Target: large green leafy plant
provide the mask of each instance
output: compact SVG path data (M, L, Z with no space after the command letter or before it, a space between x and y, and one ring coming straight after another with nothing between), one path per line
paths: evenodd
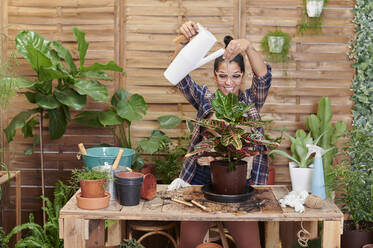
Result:
M345 134L347 129L347 125L343 121L339 121L334 124L333 125L331 121L333 116L332 112L330 99L327 97L322 97L319 102L317 115L311 114L306 120L306 127L310 132L314 140L318 139L317 145L327 151L322 157L323 160L324 174L327 194L330 198L332 190L330 188L332 179L328 175L332 169L333 159L338 152L338 148L336 144L340 137Z
M16 115L4 131L8 142L12 141L16 133L16 129L21 129L24 137L34 137L34 143L38 143L39 139L39 135L34 135L33 130L36 125L44 118L49 119L49 135L51 139L58 139L64 134L68 123L71 119L70 112L70 108L76 110L80 110L86 105L88 96L97 101L104 102L108 101L109 95L106 86L99 82L101 80L113 80L102 70L107 70L123 72L123 69L118 66L112 61L106 64L95 63L90 66L85 66L85 58L88 47L88 43L85 39L85 33L77 28L73 28L73 33L77 40L80 61L78 66L75 65L71 53L57 41L49 41L35 32L29 31L23 31L17 34L16 39L16 49L30 64L37 75L36 80L30 80L19 77L16 81L16 87L25 91L24 93L27 99L35 107L28 110L23 111Z
M219 90L217 90L214 98L211 103L217 119L203 119L195 123L206 128L205 132L201 133L204 139L194 147L194 151L187 154L186 156L198 155L199 157L210 156L228 161L230 170L235 170L235 163L233 162L243 158L257 155L259 152L257 148L258 145L267 145L273 147L278 146L278 143L266 140L265 140L263 135L259 132L257 128L266 126L265 125L269 121L253 120L243 115L254 105L247 105L238 101L238 96L232 93L225 95Z

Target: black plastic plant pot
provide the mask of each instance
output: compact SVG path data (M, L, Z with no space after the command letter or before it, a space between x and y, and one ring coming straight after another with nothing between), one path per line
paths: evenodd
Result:
M119 201L120 205L129 206L134 206L139 204L140 198L141 189L143 181L143 175L142 173L132 172L119 172L114 174L115 181L114 181L117 193L117 198Z

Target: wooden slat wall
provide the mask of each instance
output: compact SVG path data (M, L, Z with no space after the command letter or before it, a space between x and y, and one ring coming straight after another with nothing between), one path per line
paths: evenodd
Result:
M116 18L117 13L114 0L86 0L56 1L34 0L10 0L2 2L7 2L8 14L8 20L7 31L9 36L8 53L15 51L15 37L18 32L25 29L35 31L50 40L58 40L73 53L73 58L79 60L79 54L77 50L77 44L72 32L72 27L77 27L86 32L86 40L90 43L86 58L86 66L98 62L105 63L111 60L119 60L114 48L116 43L118 43L115 30L118 26ZM68 180L72 169L82 167L82 161L76 160L77 144L83 141L87 148L103 143L113 143L113 138L109 129L84 127L71 123L63 137L57 140L50 140L47 126L44 133L45 145L45 176L46 192L49 197L57 180ZM38 221L40 221L41 189L40 157L38 152L28 157L22 153L31 143L31 139L25 139L18 131L15 140L9 144L7 153L9 157L7 162L12 170L22 170L22 220L27 221L29 212L34 212ZM12 103L7 110L8 115L5 121L8 123L19 112L30 107L24 96L20 95L13 99ZM15 224L13 198L11 198L10 206L4 210L4 216L7 229ZM20 66L20 73L24 76L34 78L35 74L25 59L19 58ZM103 109L106 104L89 101L85 109ZM107 86L111 94L118 86L118 81L107 82ZM15 189L12 184L9 192L13 197ZM110 74L112 76L118 78L118 75Z
M279 64L271 63L273 70L273 80L269 95L262 111L263 119L274 119L274 129L279 129L284 126L292 133L299 128L305 128L305 119L309 114L317 112L317 104L321 96L327 96L331 99L334 116L333 121L342 120L350 123L352 102L350 98L352 92L349 90L353 76L353 70L346 54L348 50L348 41L353 37L354 27L351 21L353 17L352 9L354 2L350 0L329 0L324 12L323 27L323 34L315 36L306 35L302 36L296 34L296 26L300 21L302 10L302 0L288 0L284 1L272 0L243 0L242 15L241 36L246 38L253 42L255 47L260 51L260 43L264 35L269 31L280 29L292 36L292 40L290 52L291 59L288 64ZM276 183L290 183L287 160L277 155L272 163L276 169ZM289 140L284 140L280 148L287 149L290 145ZM275 130L273 134L279 134Z
M112 75L116 80L108 85L111 93L120 87L124 87L131 92L143 95L150 107L144 121L133 123L133 142L149 135L151 130L158 127L156 117L167 114L175 114L184 118L195 118L196 112L180 93L165 80L162 73L168 66L174 47L172 41L180 24L187 20L194 20L207 27L218 39L218 43L213 50L223 47L222 39L227 34L250 39L260 51L260 41L267 31L278 28L289 33L293 36L291 51L292 58L287 65L271 64L273 68L273 84L262 112L266 119L274 119L274 129L284 126L291 132L304 126L304 120L307 115L316 111L317 102L321 96L329 96L333 102L334 120L351 121L351 111L350 88L353 71L346 55L348 48L347 44L353 33L352 16L353 0L330 0L325 11L324 34L316 36L296 36L296 27L301 15L301 0L99 0L1 0L3 11L7 9L8 16L2 16L2 25L9 34L10 41L4 50L10 52L15 50L14 36L23 29L27 29L37 31L48 39L58 40L73 51L74 57L78 55L71 29L74 25L86 31L86 37L90 44L88 51L88 64L98 61L105 62L113 59L127 70L125 76ZM70 170L83 164L75 158L76 143L83 142L89 147L102 143L113 143L113 138L109 129L91 128L70 124L64 137L56 141L46 140L46 172L47 194L51 193L52 187L57 179L68 179ZM23 221L28 212L37 212L40 207L40 169L39 155L25 156L22 151L30 144L30 140L23 139L19 133L14 141L9 146L8 161L12 170L22 170L23 182L22 189ZM212 71L213 64L211 62L191 74L198 83L205 83L215 89ZM289 178L286 159L277 157L273 162L276 168L276 183L289 183ZM11 118L20 111L29 107L23 96L19 96L14 99L2 121L8 123ZM20 59L22 74L31 77L35 76L25 61ZM10 226L14 224L11 208L5 210L5 217ZM183 135L185 128L181 125L178 129L168 132L174 137ZM103 109L105 105L91 102L86 109ZM290 143L284 140L282 148L286 150Z

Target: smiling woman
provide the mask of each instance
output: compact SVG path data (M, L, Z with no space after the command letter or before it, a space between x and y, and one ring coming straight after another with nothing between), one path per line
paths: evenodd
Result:
M214 65L214 76L218 89L225 95L232 93L238 97L238 102L249 106L245 112L245 116L254 120L261 120L259 113L266 99L272 81L271 67L265 63L261 55L253 47L250 41L243 39L236 40L229 36L225 36L224 41L226 47L224 55L216 58ZM201 86L194 81L189 74L175 85L184 95L189 102L197 109L198 113L196 118L197 122L209 117L213 111L211 101L215 98L215 94L209 91L206 85ZM235 239L237 247L260 247L259 234L257 223L253 222L242 223L238 222L234 223L228 222L226 224ZM185 159L180 178L189 183L203 185L211 183L210 166L206 166L199 164L196 154ZM194 247L200 243L207 230L209 223L203 222L181 222L181 247ZM268 175L268 162L267 155L260 154L254 157L250 179L253 184L266 184ZM243 55L247 55L250 64L253 71L252 85L249 89L241 90L245 71L245 65ZM196 23L190 21L183 24L179 29L181 34L185 36L188 41L200 32ZM195 147L203 138L204 128L199 125L195 125L188 152L193 154ZM176 48L174 57L178 54L186 43L184 41ZM265 146L257 146L260 153L265 150ZM263 134L263 128L257 128L259 133ZM249 238L247 233L253 234Z

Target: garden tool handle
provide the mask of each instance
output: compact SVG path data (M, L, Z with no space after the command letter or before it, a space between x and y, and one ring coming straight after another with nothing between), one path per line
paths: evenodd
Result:
M83 144L84 143L79 143L81 144L78 144L79 149L81 153L81 154L86 155L87 155L87 153L85 148Z
M124 151L123 149L120 149L116 158L112 166L112 170L116 170L118 166L122 155L123 155Z

